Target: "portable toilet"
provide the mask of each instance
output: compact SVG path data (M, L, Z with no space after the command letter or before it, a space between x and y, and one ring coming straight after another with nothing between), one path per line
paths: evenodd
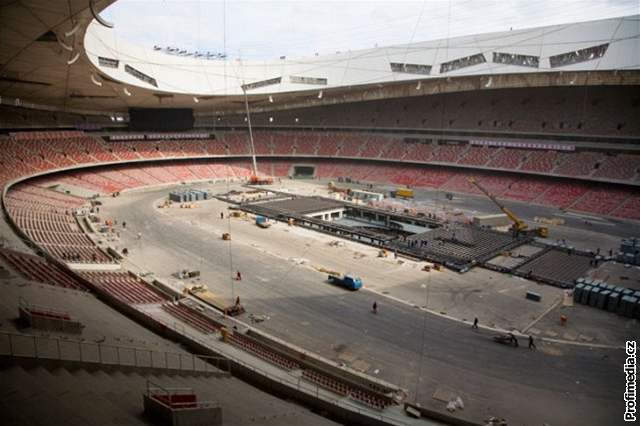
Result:
M574 303L580 303L582 295L584 291L585 284L581 283L578 283L574 288L573 295L573 299Z
M624 316L628 317L633 315L633 306L630 306L630 304L635 304L638 300L628 295L623 295L620 300L617 311L618 315Z
M624 315L626 308L628 296L621 295L620 298L616 312L619 315Z
M593 279L588 277L584 279L585 286L591 286L593 283Z
M588 285L585 285L585 286L580 299L580 303L585 305L589 303L588 302L591 290L592 290L592 286Z
M575 279L575 283L576 285L583 284L584 284L585 280L586 279L582 277Z
M626 303L624 303L624 310L623 315L626 317L633 318L635 309L638 302L638 299L632 296L624 296L623 299Z
M599 293L596 307L599 309L605 309L607 305L609 296L611 292L608 290L603 290Z
M625 289L624 287L616 286L614 290L614 292L618 293L622 295L622 293L623 293Z
M616 312L620 301L620 293L616 292L611 292L609 295L606 310L610 312Z
M590 294L588 302L589 306L595 307L596 306L598 301L599 295L602 289L598 287L593 287Z

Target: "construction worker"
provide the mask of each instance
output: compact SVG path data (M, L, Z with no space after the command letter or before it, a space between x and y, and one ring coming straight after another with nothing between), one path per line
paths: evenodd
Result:
M240 271L237 271L236 275L236 279L237 281L241 281L242 278L241 273Z
M224 214L222 211L220 214L220 219L224 219Z
M372 308L373 313L376 314L377 314L377 303L378 302L374 301Z
M536 345L535 345L533 337L530 334L529 339L529 343L528 345L529 349L535 350L536 349Z
M475 317L473 322L472 329L478 329L478 319L479 318Z

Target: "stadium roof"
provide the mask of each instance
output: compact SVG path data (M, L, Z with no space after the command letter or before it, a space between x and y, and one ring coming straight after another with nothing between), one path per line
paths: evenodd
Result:
M0 59L0 94L4 101L40 104L68 110L123 111L132 106L159 107L189 107L202 111L241 110L244 89L254 104L265 109L371 99L436 93L436 81L441 92L442 80L455 91L456 82L473 82L472 87L488 89L513 85L513 81L539 77L523 85L576 84L604 83L601 76L588 82L578 74L618 72L617 84L637 84L640 65L640 15L479 35L353 51L293 60L245 61L210 58L190 52L156 50L133 45L122 39L99 16L99 12L115 1L111 0L72 0L65 4L39 0L1 3L0 33L3 43ZM561 80L549 80L548 75L562 76Z

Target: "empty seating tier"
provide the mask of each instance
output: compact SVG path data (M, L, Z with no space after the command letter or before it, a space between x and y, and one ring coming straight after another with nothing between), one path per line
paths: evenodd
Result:
M6 260L22 275L27 279L51 285L79 290L84 290L82 284L73 276L55 265L45 261L39 257L5 249L0 249L0 256Z
M306 368L303 372L303 377L311 382L332 392L342 396L347 396L371 408L378 410L382 410L393 403L391 398L366 390L340 380L334 376L322 373Z
M240 333L230 333L227 337L229 343L246 351L266 361L286 370L300 369L300 365L296 362L289 359L274 351L265 345L251 338Z
M261 155L376 158L382 160L395 159L413 163L438 163L492 168L637 183L639 178L640 155L620 152L602 152L583 150L573 152L491 146L472 146L465 141L448 141L351 132L257 131L254 138L257 154ZM22 132L0 138L0 185L15 178L62 167L109 162L207 155L226 155L247 156L250 152L247 134L243 132L231 132L200 139L130 140L111 142L76 131ZM140 186L220 178L246 178L252 175L250 163L228 159L204 160L197 163L180 164L175 161L128 166L118 165L89 172L72 172L58 176L52 182L80 186L99 193L113 193ZM495 175L503 184L491 189L500 197L601 214L614 212L617 217L637 217L631 208L619 208L638 192L629 188L620 189L615 197L609 198L591 192L588 183L562 182L528 176L510 177ZM324 164L318 159L315 176L325 178L349 177L358 180L477 193L476 189L467 185L460 176L477 174L452 168L423 168L407 165ZM68 213L83 204L85 200L52 191L38 184L18 187L7 195L7 209L24 225L28 219L22 210ZM53 232L70 232L69 226L46 218L26 229ZM277 167L267 163L259 165L261 172L266 175L287 176L293 162L280 161ZM67 242L63 236L47 235L39 241L53 246L61 243L60 238Z
M164 310L176 318L183 321L203 333L208 334L217 332L220 328L220 326L199 313L190 308L179 303L174 303L170 302L162 305L162 309Z
M133 275L126 272L79 272L81 276L96 286L123 302L129 304L149 304L165 302L168 298L160 292Z

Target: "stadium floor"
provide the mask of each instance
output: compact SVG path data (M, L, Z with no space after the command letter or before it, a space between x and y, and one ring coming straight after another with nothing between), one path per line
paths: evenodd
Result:
M344 247L329 248L327 238L309 231L278 224L265 231L241 219L219 220L219 213L227 207L217 200L206 201L196 209L155 209L154 205L169 192L165 188L127 193L116 199L105 198L101 216L128 222L120 244L130 250L129 262L134 269L154 271L157 276L171 281L171 274L181 269L196 269L202 272L201 280L211 291L229 299L239 295L249 314L241 318L248 322L250 314L266 315L269 319L254 326L300 346L408 389L412 398L427 407L443 410L444 404L431 396L447 389L459 392L467 403L462 417L479 420L496 414L522 424L535 424L553 420L562 424L604 424L617 409L616 392L620 387L611 373L622 364L622 350L540 342L536 352L499 346L491 342L492 330L472 332L468 326L434 315L426 315L412 305L422 306L467 321L478 315L483 325L523 329L533 321L543 319L560 297L560 290L478 269L464 275L447 272L423 275L410 261L394 265L376 257L376 250L347 242ZM326 275L312 268L341 269L351 265L372 291L346 292L325 282ZM628 332L622 319L615 319L619 332L593 333L589 342L618 346ZM543 294L543 304L533 304L522 297L526 288L534 288ZM587 225L575 218L578 229L564 226L566 235L582 232L580 226L618 229L618 225ZM230 267L229 244L220 239L221 234L230 230L232 234ZM375 299L382 308L379 316L370 315L370 307ZM554 323L538 330L543 338L554 332ZM244 280L235 283L230 277L237 270L242 270ZM532 207L523 216L543 214ZM581 316L597 322L597 311L594 316ZM478 207L471 207L481 212L482 201L478 199ZM140 241L135 238L136 232L144 234ZM600 247L606 249L606 236ZM220 193L229 188L218 186ZM609 237L611 244L619 238ZM549 407L541 413L540 406Z

